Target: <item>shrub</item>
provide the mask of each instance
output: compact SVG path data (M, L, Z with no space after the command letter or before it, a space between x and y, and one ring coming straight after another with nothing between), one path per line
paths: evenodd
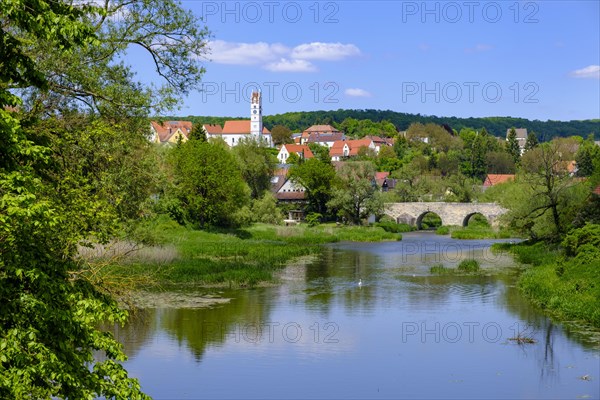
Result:
M597 248L600 247L600 225L596 224L591 224L587 223L584 227L571 230L562 243L565 248L566 254L572 256L577 255L581 246L588 244Z
M316 213L312 212L314 213L310 213L306 216L305 220L308 225L312 227L320 224L322 217L323 216L319 213Z
M478 272L480 268L479 262L477 260L473 259L468 259L460 262L458 269L459 271L471 273L474 272Z
M436 230L436 234L441 235L446 235L450 233L450 230L448 226L441 226Z

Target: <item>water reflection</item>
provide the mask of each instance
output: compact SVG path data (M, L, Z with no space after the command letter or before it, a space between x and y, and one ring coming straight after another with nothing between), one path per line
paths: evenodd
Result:
M516 287L510 259L487 251L490 241L458 242L437 235L405 235L405 243L339 244L326 248L322 255L299 273L290 273L279 287L223 292L232 302L206 309L167 309L145 310L125 328L115 331L131 358L127 365L141 380L143 387L156 398L341 397L368 398L529 397L534 398L600 396L596 382L578 379L586 374L600 380L598 341L573 334L554 324L526 301ZM451 266L468 257L479 258L484 269L506 268L507 273L472 276L431 276L428 272L432 262ZM530 335L537 343L518 345L509 339L519 334ZM436 256L428 252L437 247L445 252ZM415 254L415 248L423 250L428 254Z

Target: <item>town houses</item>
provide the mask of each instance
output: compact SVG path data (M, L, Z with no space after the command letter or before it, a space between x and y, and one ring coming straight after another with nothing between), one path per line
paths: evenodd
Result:
M272 178L272 191L278 201L283 202L302 202L305 198L305 190L302 186L288 178L290 163L306 161L314 157L315 146L322 146L327 149L332 163L338 168L343 162L362 156L374 156L378 154L383 146L393 146L394 142L392 138L373 136L367 136L355 139L347 137L345 133L330 125L324 124L312 125L299 133L291 135L292 143L282 143L276 149L270 132L263 124L262 96L260 91L256 91L251 94L250 109L250 119L238 120L226 120L223 125L217 124L202 124L201 128L208 140L221 140L230 147L237 146L245 140L255 140L267 147L273 148L279 165ZM174 145L188 140L193 128L192 122L186 121L151 121L149 138L151 142L166 145ZM378 172L373 178L374 183L384 192L395 185L395 180L389 178L389 173Z

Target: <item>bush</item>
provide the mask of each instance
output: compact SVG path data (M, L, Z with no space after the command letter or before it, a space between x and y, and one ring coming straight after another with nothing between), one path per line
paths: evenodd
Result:
M262 198L254 200L252 204L252 217L254 222L258 222L270 224L281 224L283 218L280 209L277 208L277 203L274 197L271 193L267 192Z
M430 268L430 272L431 274L440 275L449 275L454 273L455 271L454 269L445 267L443 264L439 263L434 265Z
M581 228L572 230L571 230L562 243L565 248L566 254L572 256L577 255L581 246L588 244L597 248L600 247L600 225L596 224L588 224Z
M448 226L441 226L436 230L436 234L441 235L446 235L450 233L450 230Z
M312 212L314 213L310 213L306 216L305 220L308 225L312 227L320 224L322 217L323 216L319 213L316 213Z
M458 265L458 270L462 272L467 272L469 273L478 272L480 268L479 262L477 260L473 259L468 259L460 262L459 267Z

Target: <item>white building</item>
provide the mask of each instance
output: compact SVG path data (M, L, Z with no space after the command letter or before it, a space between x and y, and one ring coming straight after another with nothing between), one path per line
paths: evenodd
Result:
M205 129L207 132L207 138L221 138L230 146L236 146L242 140L252 138L258 141L262 141L269 147L273 147L273 143L270 131L263 126L262 117L262 99L261 92L253 92L251 96L250 113L251 117L250 120L232 120L226 121L221 131L217 129Z

